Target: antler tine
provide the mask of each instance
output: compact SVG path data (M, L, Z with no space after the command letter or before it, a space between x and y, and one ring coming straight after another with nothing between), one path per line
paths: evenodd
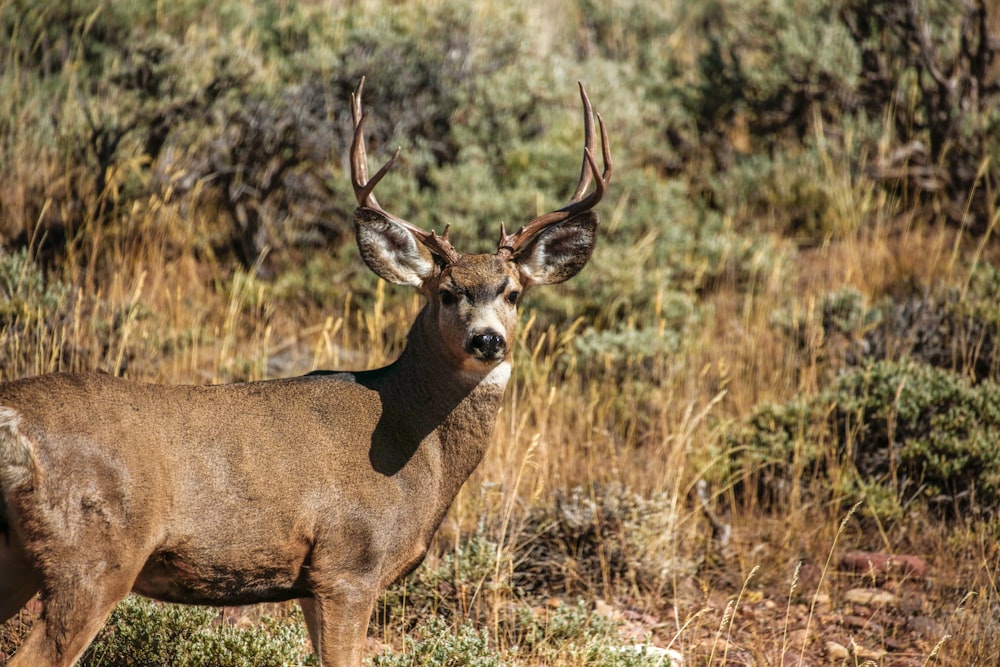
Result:
M351 96L352 112L354 131L350 156L352 184L359 206L376 210L408 230L424 245L447 264L454 264L460 256L448 239L448 225L440 236L433 232L428 232L409 222L390 213L381 207L373 193L374 188L396 163L401 153L398 147L393 156L370 179L368 175L368 164L363 130L366 117L363 112L361 100L365 79L362 77L356 90Z
M602 173L593 155L596 136L592 106L582 83L579 86L584 109L584 126L585 140L580 178L577 187L568 204L562 208L537 216L512 235L506 233L505 227L501 224L501 235L498 247L498 254L502 252L510 256L514 256L523 244L546 228L593 208L602 198L610 181L613 166L606 127L601 114L596 114L601 137L604 168ZM593 181L596 186L589 196L583 197Z
M400 149L397 149L393 157L378 170L373 178L369 179L367 156L363 130L366 118L362 110L361 98L365 81L363 76L356 90L351 96L353 122L355 131L352 142L351 157L352 183L359 205L375 209L387 213L378 203L373 194L374 188L382 178L395 164L400 154Z
M576 189L570 201L575 202L580 200L588 188L592 179L592 173L587 156L587 151L593 151L593 147L596 139L592 106L584 88L582 82L578 82L579 88L584 109L584 125L585 135L584 156L582 161L580 178Z

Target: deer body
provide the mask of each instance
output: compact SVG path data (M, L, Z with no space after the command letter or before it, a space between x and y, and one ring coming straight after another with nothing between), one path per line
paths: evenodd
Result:
M48 536L38 557L66 563L57 550L74 551L83 542L92 554L79 567L125 567L126 562L142 565L131 589L165 601L231 605L299 598L309 594L313 550L335 547L342 561L363 563L384 586L416 564L457 489L454 476L471 474L487 443L504 388L500 385L476 386L452 397L454 408L438 422L410 423L411 432L399 432L393 413L405 403L419 401L422 387L414 382L412 396L393 396L392 367L383 371L208 387L143 385L105 375L52 376L13 383L0 388L0 402L11 417L3 428L8 447L29 464L16 473L45 479L30 498L10 497L13 512L23 503L34 521L22 527L25 539ZM276 416L275 405L295 407ZM102 414L100 423L89 418L92 411Z
M603 127L605 174L599 174L590 153L594 129L589 125L582 184L569 207L538 218L512 237L504 234L495 256L456 253L445 236L428 233L382 210L370 192L390 165L368 180L363 140L360 89L354 99L355 121L352 172L359 205L355 220L359 250L370 268L388 281L416 286L428 299L409 332L406 349L395 363L375 371L319 373L297 378L204 387L142 384L102 374L58 374L0 384L0 622L10 617L40 590L44 610L9 666L71 665L84 651L116 603L130 591L165 601L221 605L300 599L315 649L325 666L360 666L368 622L379 590L418 566L436 529L462 484L478 465L489 442L511 368L510 351L520 293L532 285L559 282L573 276L590 257L598 221L591 211L611 171ZM581 198L591 172L597 176L597 197Z

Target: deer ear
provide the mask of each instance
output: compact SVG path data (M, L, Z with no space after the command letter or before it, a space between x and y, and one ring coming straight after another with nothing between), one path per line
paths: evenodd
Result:
M396 284L420 287L426 279L436 271L436 265L431 253L410 231L381 212L367 207L358 207L355 213L355 226L357 246L364 261L371 270L386 281Z
M569 279L578 273L590 258L596 243L596 233L599 220L598 214L593 211L586 211L544 230L525 244L514 258L519 268L524 286L559 283Z

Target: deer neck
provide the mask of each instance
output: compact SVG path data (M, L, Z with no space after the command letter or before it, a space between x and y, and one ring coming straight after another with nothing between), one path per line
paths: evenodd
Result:
M418 315L409 334L406 348L395 363L386 368L382 392L385 415L402 430L408 432L398 434L397 443L410 443L404 449L413 449L409 452L395 451L401 465L421 446L438 450L429 453L430 460L439 462L442 479L442 497L449 502L480 461L491 440L511 367L508 359L494 366L470 369L449 358L436 329L436 314L431 307L425 307Z

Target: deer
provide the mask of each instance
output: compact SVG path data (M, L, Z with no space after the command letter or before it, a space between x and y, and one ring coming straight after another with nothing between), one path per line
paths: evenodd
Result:
M566 206L531 219L512 235L502 225L495 254L460 254L444 233L429 232L381 208L372 191L399 159L400 149L370 178L362 107L363 77L351 98L354 136L350 149L351 180L358 205L354 214L355 240L363 261L376 275L393 284L415 287L425 297L398 358L386 367L362 371L318 371L299 377L216 385L147 384L102 373L57 373L0 383L0 622L9 619L38 593L42 609L8 667L74 665L100 631L116 604L131 593L166 602L222 606L298 600L311 642L324 667L361 667L369 621L380 591L421 564L435 532L460 489L479 464L490 442L511 371L519 302L530 287L564 282L578 273L593 255L599 219L595 209L611 179L612 161L604 120L597 114L604 169L596 164L594 111L581 83L585 138L579 183Z

